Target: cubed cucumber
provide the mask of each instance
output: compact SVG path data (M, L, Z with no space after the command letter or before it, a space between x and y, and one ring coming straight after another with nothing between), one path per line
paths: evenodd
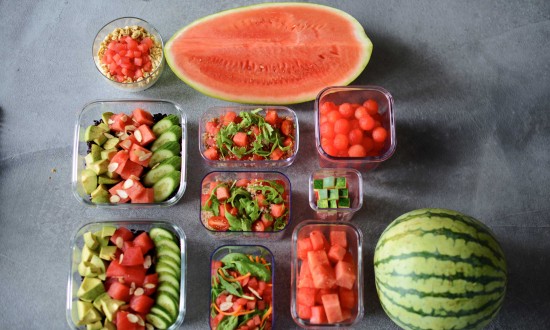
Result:
M152 155L149 163L149 167L153 167L164 160L174 156L179 156L181 151L181 147L180 143L175 141L171 141L164 144L157 149Z
M320 210L321 208L325 209L323 208L328 208L328 200L324 199L322 199L317 201L317 206Z
M318 192L318 199L323 200L329 199L328 198L328 190L326 189L319 189Z
M155 135L155 136L159 136L165 132L170 128L174 126L179 126L180 122L180 121L179 117L173 114L170 114L156 123L152 128L152 130Z
M339 189L346 188L347 186L347 181L345 177L338 177L336 178L335 187Z
M180 183L181 173L180 171L174 171L169 173L153 185L154 195L154 202L160 202L165 201L172 193L178 189Z
M337 189L331 189L330 188L329 193L328 199L331 200L338 200L339 196L339 193Z
M337 200L329 200L329 208L336 208L338 207L337 202Z
M168 230L163 228L158 227L154 227L149 231L149 235L151 239L155 240L158 237L165 237L174 240L174 236L171 231Z
M321 179L314 179L313 186L314 190L318 190L323 188L323 180Z
M328 176L330 177L325 177L323 180L323 188L327 189L331 189L335 187L335 178L332 176Z
M340 198L338 202L338 207L341 208L349 208L350 206L350 199L348 198Z
M180 126L172 126L159 136L158 137L153 143L150 148L150 150L154 152L167 142L177 142L181 141L182 134L182 130Z
M349 191L346 187L346 189L339 189L339 197L341 198L345 198L349 197Z
M154 185L164 177L170 173L181 170L181 157L177 156L173 156L163 161L157 166L149 171L145 176L143 180L143 184L147 187L150 187ZM178 180L178 184L180 180L178 177L177 182Z

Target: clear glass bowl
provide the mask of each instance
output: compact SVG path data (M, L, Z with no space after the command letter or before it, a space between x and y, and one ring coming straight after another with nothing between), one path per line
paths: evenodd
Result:
M277 240L283 237L285 230L289 227L291 219L291 183L287 176L282 173L274 171L214 171L207 174L203 179L201 183L200 195L200 212L199 219L203 227L216 238L221 238L232 239L244 237L248 238L269 239ZM283 194L284 202L288 207L288 212L286 216L287 222L286 226L282 229L277 231L265 231L261 232L251 231L219 231L209 228L207 225L210 214L202 210L202 205L207 197L207 194L210 188L210 184L214 182L239 180L242 179L252 180L254 179L277 180L282 182L285 188L285 192Z
M347 222L325 222L312 220L308 220L300 223L294 230L292 235L291 258L291 297L290 308L292 317L297 325L303 328L309 329L330 328L342 328L351 327L362 319L364 311L363 288L363 277L362 250L363 239L361 231L351 223ZM300 318L298 312L297 294L298 286L298 278L302 262L298 257L297 243L299 239L305 238L310 236L311 232L316 230L321 231L329 241L331 231L342 231L346 233L347 243L348 245L347 250L356 266L357 270L355 284L351 290L356 298L354 306L350 311L351 317L344 322L331 324L327 323L321 324L312 324L309 320Z
M81 202L90 206L119 209L170 206L176 204L181 198L185 192L187 181L186 169L187 159L187 118L182 108L179 104L165 100L96 100L85 105L79 114L75 126L75 132L73 144L72 189L75 197ZM180 143L182 147L181 156L181 176L179 189L174 196L165 201L157 203L141 204L124 203L114 204L109 203L103 204L95 204L91 202L88 194L86 194L79 178L81 173L85 168L85 162L84 158L87 154L88 147L86 142L84 142L84 132L88 126L94 124L94 120L100 120L103 112L124 113L129 114L137 107L142 108L153 114L160 113L177 115L180 119L180 123L182 130L182 137Z
M271 301L272 307L271 329L276 329L275 326L276 309L275 304L276 299L275 297L276 293L275 284L275 259L271 251L267 248L261 245L226 245L218 247L212 254L210 261L211 268L210 275L210 292L212 292L212 279L213 271L212 266L214 261L218 261L226 255L230 253L242 253L254 256L263 257L267 263L271 265L271 283L272 297ZM210 309L208 314L209 324L209 329L211 324ZM212 295L210 295L210 302L209 306L212 306Z
M381 163L390 158L394 153L396 146L396 141L393 105L393 98L389 92L382 87L374 86L343 86L341 87L328 87L321 91L314 102L316 147L319 155L319 162L321 167L353 168L366 171L374 169ZM320 128L320 107L324 102L329 101L339 104L346 102L351 103L358 103L362 104L366 99L373 99L378 102L379 107L378 112L382 118L382 126L387 130L388 134L385 144L379 155L375 156L357 157L336 157L328 154L321 145Z
M80 228L73 236L70 243L70 254L67 290L66 317L68 323L71 329L85 330L87 326L77 326L78 315L77 308L77 292L82 282L82 278L78 271L78 266L81 261L81 255L84 244L84 234L87 232L95 232L100 230L105 226L113 226L118 227L123 226L131 230L144 231L148 231L155 227L163 228L173 233L178 240L181 251L181 267L180 288L179 311L177 319L168 329L173 330L179 328L183 322L186 311L186 273L187 269L186 260L187 253L186 238L185 234L179 226L163 220L148 220L137 219L133 220L104 221L88 223Z
M123 17L114 20L108 23L99 30L94 40L92 48L92 54L95 65L102 77L112 86L118 89L131 92L137 92L142 91L154 85L161 75L165 67L164 50L164 45L162 37L156 29L148 22L142 19L134 17ZM140 81L129 83L121 83L117 81L109 79L101 70L100 59L98 53L100 49L101 45L105 38L117 28L124 28L128 26L138 26L142 27L151 35L152 35L161 46L161 57L159 65L155 68L148 77Z
M311 207L315 212L318 219L327 220L340 220L349 221L357 211L361 209L363 203L362 176L356 169L341 169L323 168L312 173L309 179L309 203ZM329 177L342 177L346 178L350 204L349 208L319 208L317 204L317 196L314 189L314 180L326 178Z
M294 161L298 152L299 144L299 129L298 118L294 111L287 107L281 106L267 106L218 106L207 109L202 115L199 121L199 150L202 157L208 166L219 168L240 168L244 167L265 168L280 168L290 166ZM206 124L210 121L226 114L227 112L232 111L238 114L241 112L249 112L259 108L263 109L258 115L265 116L266 110L275 110L280 118L290 118L294 123L294 139L293 150L291 156L287 158L278 160L211 160L205 157L204 153L206 149L205 142L205 136L207 131Z

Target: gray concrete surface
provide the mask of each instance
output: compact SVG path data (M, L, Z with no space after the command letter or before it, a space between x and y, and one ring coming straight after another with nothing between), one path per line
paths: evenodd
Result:
M224 242L208 237L198 221L200 179L209 170L201 164L197 143L197 125L200 114L209 106L227 104L200 94L180 81L168 68L154 88L135 94L117 91L101 80L90 56L94 35L103 24L117 17L133 15L151 21L165 38L199 17L252 2L248 1L220 1L210 2L174 1L0 1L0 183L0 329L67 329L65 317L66 285L69 257L69 239L80 226L93 220L138 218L170 220L181 226L188 236L188 308L183 329L204 329L208 327L209 253ZM353 220L361 229L365 238L365 316L356 328L391 329L396 328L382 310L374 289L372 257L377 238L387 224L404 212L421 207L440 207L458 210L482 220L493 229L503 246L509 265L509 287L503 309L489 329L550 329L550 170L550 63L550 1L529 1L319 1L347 11L359 20L375 45L371 62L354 84L375 84L387 88L395 98L398 147L393 157L375 171L364 174L364 206ZM73 127L77 112L90 100L116 98L165 98L183 104L189 120L189 187L177 206L158 210L110 211L84 207L72 195L70 182ZM318 165L315 151L312 102L294 105L300 120L301 146L296 163L284 171L293 183L293 224L282 241L264 243L275 253L277 277L277 329L296 328L289 311L290 232L299 221L313 217L307 202L307 178Z

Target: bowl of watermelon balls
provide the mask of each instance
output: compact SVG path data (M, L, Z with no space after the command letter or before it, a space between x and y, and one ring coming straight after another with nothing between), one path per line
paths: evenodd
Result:
M94 62L98 70L110 85L122 90L133 92L142 91L152 86L159 78L164 68L163 41L161 36L151 24L144 20L133 17L124 17L113 20L100 29L94 40L92 49Z
M376 86L349 86L345 87L328 87L320 92L314 103L316 126L316 144L321 167L349 167L361 170L371 170L392 156L396 147L396 140L393 107L393 98L389 92L383 88Z

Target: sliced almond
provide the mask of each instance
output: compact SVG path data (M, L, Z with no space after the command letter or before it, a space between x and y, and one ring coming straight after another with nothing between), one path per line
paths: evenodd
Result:
M262 300L262 297L261 296L257 291L250 287L247 288L259 299Z
M136 296L140 296L144 294L144 289L142 288L137 288L136 290L135 288L134 295Z
M134 182L139 181L140 181L140 178L134 175L130 175L129 178L130 179L134 181Z
M107 170L112 173L112 172L116 171L117 167L118 169L119 164L117 162L113 162L109 164Z
M129 197L126 191L122 190L116 190L117 195L121 196L120 197L125 199Z
M148 330L154 330L154 326L150 325L152 324L146 323L145 324L145 328Z
M125 140L121 142L120 141L120 146L124 148L129 149L131 147L132 143L133 142L128 139Z
M130 188L134 185L134 181L131 179L129 179L125 181L123 185L123 188L126 189Z
M124 122L126 122L128 120L128 116L124 114L120 119Z
M119 261L119 262L121 265L124 257L124 254L120 254Z
M134 294L134 290L136 290L134 288L130 288L129 290L129 294L132 295Z
M122 141L123 141L129 138L129 135L123 132L120 132L118 135L119 139Z
M104 133L104 136L108 138L109 139L114 138L114 136L108 133Z
M153 283L146 283L145 285L144 283L144 288L149 289L153 289L157 286Z
M234 305L232 304L234 303L230 302L225 301L227 302L222 302L219 307L220 309L220 311L226 311L230 309Z
M137 129L134 133L134 135L137 141L141 143L143 139L141 132L138 130Z
M232 296L231 294L226 297L226 302L231 302L233 298L233 294Z
M137 323L139 319L138 316L135 315L131 313L128 313L127 316L129 322L133 323Z
M149 269L151 267L152 263L151 256L150 257L149 255L145 257L144 264L143 264L145 269Z
M115 241L116 245L119 249L122 249L123 248L123 244L124 242L123 238L119 236L120 237L117 237Z
M117 195L112 195L110 198L110 202L112 203L116 203L120 202L121 198Z
M125 128L125 132L130 132L128 131L132 132L136 130L136 127L133 125L126 125Z
M108 119L107 123L110 125L114 124L114 120L110 119Z
M144 320L140 317L138 315L138 325L143 326L145 326L145 324Z
M144 153L144 155L143 155L138 158L140 162L141 161L144 161L152 157L152 153L148 152L150 153Z

